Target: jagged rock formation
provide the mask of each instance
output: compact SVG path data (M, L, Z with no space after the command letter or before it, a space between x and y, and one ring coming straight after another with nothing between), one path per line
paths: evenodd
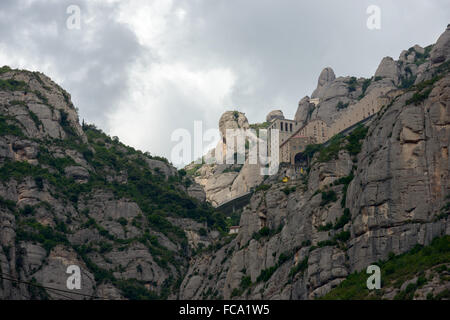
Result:
M332 68L328 67L327 67L322 70L318 80L318 84L316 90L312 93L311 97L314 98L319 98L323 95L322 90L325 87L329 84L333 82L336 78L335 74Z
M310 103L310 100L308 96L306 96L300 100L299 105L298 103L298 108L295 115L295 121L299 122L301 127L302 126L307 123L310 119L311 113L314 109L315 108L314 104Z
M246 118L245 114L237 111L226 111L221 117L219 121L219 130L221 134L222 137L226 137L226 129L248 129L249 127L248 119Z
M227 145L226 134L226 129L249 129L250 126L247 119L244 114L236 111L227 111L221 117L219 121L219 128L222 138L219 142L216 148L222 150L222 164L213 163L211 164L198 164L192 163L185 168L194 178L195 182L203 187L206 195L206 200L214 206L217 206L233 198L248 192L252 188L261 183L262 179L261 175L259 174L260 166L256 164L250 164L248 158L248 149L245 150L246 155L244 164L226 164L225 158ZM215 150L211 150L207 157L215 158ZM250 136L249 139L257 140L257 136ZM235 150L237 151L236 143Z
M191 252L201 244L206 247L219 236L211 224L225 226L225 220L217 216L209 205L192 199L185 192L204 201L204 191L188 177L184 177L164 159L139 152L109 137L91 125L80 125L77 112L70 100L70 95L43 74L2 67L0 71L0 274L21 281L34 282L52 288L67 290L67 266L78 265L82 272L81 289L74 292L109 299L137 298L142 299L176 297L176 281L184 275ZM0 299L63 299L67 298L82 299L79 295L48 290L0 279ZM177 224L182 217L183 223Z
M285 118L282 111L280 110L274 110L270 112L269 113L266 117L266 121L269 122L275 119L283 119Z
M227 298L268 299L312 299L340 292L338 287L352 272L363 271L368 265L412 250L413 254L423 250L422 256L437 255L438 265L429 259L425 269L402 276L398 281L389 281L376 298L411 298L448 297L450 286L448 279L450 220L450 175L449 170L450 102L450 30L448 26L435 45L422 48L417 45L401 53L398 61L388 58L383 59L373 78L336 77L330 67L323 71L313 94L300 100L295 120L307 123L316 119L334 119L343 107L390 94L389 102L363 127L358 127L347 136L337 136L325 146L315 146L310 152L311 162L306 174L294 176L288 183L281 180L291 168L283 165L276 176L261 177L258 165L192 164L179 172L164 159L139 152L106 135L91 125L80 125L69 95L47 77L38 73L0 68L0 273L12 278L66 290L67 266L78 265L82 272L82 288L78 293L109 299L142 299L163 298L204 299ZM225 235L230 221L212 209L204 200L216 205L255 186L255 192L240 216L238 235ZM36 289L24 283L17 285L4 279L0 283L0 299L62 299L56 291ZM227 142L224 135L226 128L250 128L246 115L231 110L222 116L219 125L222 138L218 147L223 149ZM418 248L431 243L437 248ZM435 244L432 240L446 235ZM81 297L65 293L73 299Z
M438 64L446 61L450 53L450 23L447 27L446 32L443 33L439 38L430 53L431 63L436 64Z
M315 117L334 117L337 100L351 104L368 94L376 95L377 90L395 91L392 102L384 107L367 125L367 129L358 128L348 137L338 138L315 153L308 173L299 179L293 179L288 183L281 182L285 169L265 180L241 215L239 234L229 243L216 250L198 255L191 261L188 273L180 287L180 297L187 299L241 298L248 299L313 299L324 295L344 281L350 273L363 270L370 264L411 250L417 245L429 245L434 238L450 234L450 185L449 158L450 120L449 27L436 44L425 48L417 46L401 53L399 61L384 57L373 79L335 78L329 68L322 72L317 89L311 97L322 99L314 111L307 96L300 103L295 120L306 121ZM434 267L423 271L421 283L412 275L397 287L387 287L380 293L383 298L405 297L408 284L413 283L418 288L415 297L437 296L448 297L450 286L448 279L438 281ZM446 263L437 267L445 271L450 266L447 237L446 251L441 254Z

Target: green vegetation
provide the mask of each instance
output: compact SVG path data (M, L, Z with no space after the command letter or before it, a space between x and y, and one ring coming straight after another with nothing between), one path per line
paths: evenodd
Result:
M321 225L318 227L317 228L318 231L328 231L332 229L333 228L333 224L330 222L324 225Z
M405 89L410 88L414 83L417 77L415 75L414 77L411 70L408 66L407 68L406 66L405 71L407 74L407 76L406 77L402 76L400 76L400 86L398 87Z
M0 68L0 74L2 74L8 72L12 70L10 67L5 65L6 66L4 66Z
M241 281L240 285L243 290L244 290L251 286L252 284L252 282L250 276L246 276L242 278Z
M304 153L308 158L312 158L313 156L316 152L321 150L322 146L323 145L317 144L310 144L306 146Z
M333 159L337 159L340 150L347 150L350 154L354 156L360 152L362 147L361 141L367 136L368 128L362 125L358 125L348 136L345 137L340 134L335 135L331 138L326 146L322 145L308 145L305 150L309 156L313 155L317 152L319 152L319 155L317 159L318 162L327 162Z
M340 241L345 242L349 240L351 235L349 231L342 231L334 236L333 239L336 240Z
M441 207L440 211L436 216L434 220L435 221L437 221L441 219L447 218L450 213L450 201ZM448 195L446 199L448 199L450 198Z
M347 85L348 83L348 88L349 92L352 92L356 90L357 81L356 77L351 77L350 80L346 81Z
M436 68L435 74L432 79L427 80L417 84L409 88L409 90L415 91L412 97L406 101L406 105L412 104L417 105L426 99L427 99L432 90L432 86L438 81L443 78L444 74L448 73L450 69L450 61L446 61L448 62L443 63Z
M291 269L289 275L291 277L293 277L300 272L302 273L307 269L308 265L308 257L305 257L303 260L293 267Z
M346 150L353 156L357 154L361 151L362 144L361 141L367 136L368 128L362 125L358 125L348 136L345 137L340 134L333 136L328 142L327 146L321 145L306 145L305 152L308 156L312 157L315 153L319 153L317 160L319 162L327 162L333 159L337 159L340 150Z
M340 100L336 106L336 109L339 111L343 109L346 109L348 107L349 103L344 103L341 101Z
M50 106L48 99L41 91L35 90L34 93L41 101L44 104L48 106Z
M260 274L257 278L257 282L266 282L270 279L274 272L278 269L278 265L276 265L269 268L262 270Z
M29 219L25 220L21 220L17 226L16 235L16 241L29 241L42 244L42 246L46 249L48 254L52 248L59 244L69 245L68 241L65 234L54 230L48 226L44 226L33 219Z
M27 84L23 81L14 80L12 79L8 79L4 80L0 79L0 90L15 91L20 91L24 90L28 88Z
M294 257L295 249L290 251L286 251L280 254L278 261L274 266L264 269L261 272L257 279L256 283L261 282L266 282L270 279L273 274L281 265L290 260Z
M202 167L203 163L198 163L200 164L194 164L194 166L190 169L186 170L187 175L191 176L195 176L198 175L198 170Z
M41 121L35 113L30 110L28 110L29 115L31 119L32 119L35 124L38 129L42 123Z
M400 88L406 89L411 87L414 83L416 79L416 76L411 76L407 78L402 78L401 81Z
M127 170L128 174L128 181L127 185L116 185L118 184L107 185L107 187L112 189L117 198L127 198L135 201L146 214L150 224L164 233L174 233L184 238L184 233L180 229L173 226L166 220L165 216L178 216L190 218L200 222L206 222L208 226L223 232L227 231L225 216L221 213L214 210L210 205L196 201L177 189L176 184L181 182L181 176L170 177L167 182L162 175L153 173L148 168L142 154L127 146L127 153L134 156L134 161L127 157L123 157L116 147L126 147L118 142L115 142L99 130L91 126L85 126L83 129L88 137L89 141L96 151L94 157L91 162L96 169L101 170L108 167L112 167L118 171ZM157 156L151 159L160 160Z
M121 217L116 221L123 226L126 226L128 223L127 219L123 217Z
M368 130L368 128L360 125L352 131L352 132L347 138L347 144L345 145L345 149L353 156L357 154L361 151L362 145L363 144L359 142L362 140L366 137Z
M362 88L362 92L360 96L359 95L358 100L361 100L365 95L367 89L370 85L372 81L372 78L368 79L366 79L363 81Z
M341 207L345 209L347 191L350 183L353 179L354 178L353 169L352 170L349 176L343 177L335 181L334 181L333 185L339 185L344 184L344 186L342 192L343 196L341 200Z
M233 165L233 166L226 168L221 172L223 173L234 172L238 172L237 173L241 171L242 167L242 165L236 165L238 166Z
M321 248L327 246L334 246L338 243L336 241L332 240L323 240L325 241L320 241L317 243L317 247Z
M121 291L125 298L132 300L155 300L160 298L157 293L152 291L148 290L142 282L135 279L128 279L126 280L119 280L115 282Z
M327 162L333 159L337 159L339 151L342 150L341 143L342 145L343 139L344 139L342 135L339 134L334 136L330 139L328 146L322 147L320 150L318 160L320 162Z
M270 189L271 187L271 185L266 184L262 184L260 185L255 188L255 192L262 191L266 191Z
M9 101L9 104L12 106L16 105L27 106L25 102L20 100L13 100Z
M334 235L332 239L324 240L325 241L320 241L317 243L317 247L322 248L320 247L330 246L334 246L338 244L340 242L345 242L349 240L351 235L349 231L342 231Z
M345 207L343 215L338 219L333 227L334 230L337 230L345 226L351 219L351 214L349 209Z
M430 57L430 53L433 46L434 45L430 45L424 48L424 53L420 53L414 50L414 48L412 47L407 51L411 52L414 51L415 53L415 58L414 63L418 66L424 63Z
M400 288L404 282L419 275L418 283L409 285L404 291L401 291L395 299L411 299L414 295L415 290L424 284L427 280L422 272L433 267L436 272L440 272L441 264L446 263L450 263L450 236L447 235L440 238L434 239L430 245L425 247L418 245L408 252L397 256L391 254L387 261L381 261L376 264L380 266L381 271L382 287L378 293L367 290L366 281L368 276L364 270L351 274L337 287L320 299L328 299L350 300L359 299L380 299L385 289L389 287ZM448 298L448 292L444 293L439 296L428 298L440 299L445 297Z
M7 135L11 135L20 137L24 137L24 134L19 126L16 125L11 123L17 121L13 118L0 115L0 135L4 136Z
M430 87L425 89L424 90L415 92L412 98L408 99L406 102L407 106L409 104L419 105L418 104L428 98L428 97L432 90L432 88Z
M253 284L250 276L245 276L241 278L241 280L239 288L234 288L231 294L231 297L240 296L244 293L244 291L250 288ZM245 273L245 270L242 270L243 273Z
M157 264L168 270L175 268L180 276L187 246L187 239L183 230L169 222L169 217L188 217L205 224L210 228L220 231L226 243L229 219L206 203L201 203L185 194L180 187L188 173L182 169L176 175L167 177L157 170L151 170L147 164L147 158L168 162L167 159L151 156L124 145L117 139L108 136L93 126L84 124L83 129L90 144L83 143L69 121L67 113L61 112L61 124L68 137L62 140L54 139L44 140L40 147L37 158L40 162L36 165L18 161L5 161L0 168L0 181L8 181L14 179L19 182L30 176L35 182L38 189L43 190L45 185L55 198L62 198L63 202L70 202L76 211L81 202L91 197L99 189L111 192L115 199L128 199L137 203L143 214L129 222L124 218L120 218L116 221L125 227L131 224L143 231L139 237L128 239L120 239L111 234L91 217L88 210L82 210L83 227L96 229L105 240L74 247L95 277L97 283L111 282L117 285L126 297L131 299L158 298L139 281L121 282L115 279L112 272L101 268L91 261L88 254L92 252L106 253L115 248L122 251L128 245L134 242L141 242L146 246ZM48 252L57 245L71 246L66 237L69 230L66 223L70 224L71 218L66 221L55 221L54 227L41 225L32 217L36 215L38 206L25 206L19 211L13 201L0 199L0 205L17 214L17 241L30 241L41 244ZM71 157L56 158L49 148L48 145L79 151L94 170L90 171L88 181L80 184L65 175L65 167L77 164ZM171 241L180 245L181 249L177 252L171 251L159 244L157 238L149 233L156 230L166 235ZM11 123L15 120L0 116L0 127L2 134L22 135L20 129ZM127 183L123 184L104 179L112 172L125 172ZM163 298L168 295L170 287L178 284L173 278L166 286L159 297Z
M7 200L3 198L0 195L0 207L3 207L9 209L11 211L15 211L16 207L16 202L9 200Z
M280 224L277 229L272 229L266 226L262 228L257 232L256 232L252 235L252 239L254 239L258 241L262 238L269 237L271 237L276 234L280 233L283 227L283 224Z
M285 193L286 195L290 195L289 194L296 191L296 186L288 187L288 186L284 188L281 191Z
M322 199L320 206L324 206L332 202L335 202L337 199L337 195L335 191L334 190L330 190L328 191L324 191L321 193Z
M250 129L252 129L256 131L256 136L259 137L259 131L262 129L267 129L270 125L272 123L268 122L264 122L262 123L250 124Z
M200 228L199 231L199 235L202 236L206 236L207 234L207 230L204 228Z
M333 182L333 185L340 185L342 184L347 185L353 180L354 176L353 172L351 172L350 175L343 177L338 179Z

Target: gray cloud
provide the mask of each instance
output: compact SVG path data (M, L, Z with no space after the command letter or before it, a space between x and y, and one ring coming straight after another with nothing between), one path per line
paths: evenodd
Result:
M74 103L79 107L81 116L97 123L101 126L106 126L105 115L116 107L116 103L128 92L128 69L130 64L142 54L140 46L133 31L129 27L110 19L116 7L106 4L91 6L90 1L21 1L9 0L0 2L1 19L0 24L0 46L14 63L15 58L22 58L24 63L13 66L28 68L31 62L35 70L45 72L56 81L60 81L63 86L71 93ZM66 12L67 7L72 4L77 4L85 15L95 14L95 22L89 27L83 24L81 30L69 30L66 26L66 20L69 16Z
M203 120L205 128L216 126L222 112L237 108L245 112L251 122L261 122L273 107L281 108L289 118L294 116L298 100L314 91L320 70L330 65L337 75L371 76L383 57L388 55L397 58L401 51L417 43L424 46L434 42L450 20L450 3L444 0L426 1L413 0L391 1L352 1L237 0L219 1L197 0L159 1L98 1L49 1L1 0L0 5L0 60L0 64L43 71L69 91L82 117L138 148L169 157L172 146L170 135L174 129L181 127L192 130L194 120ZM77 4L82 8L83 22L81 30L68 30L65 25L67 17L66 9L69 4ZM371 3L381 7L381 30L372 31L366 28L366 9Z

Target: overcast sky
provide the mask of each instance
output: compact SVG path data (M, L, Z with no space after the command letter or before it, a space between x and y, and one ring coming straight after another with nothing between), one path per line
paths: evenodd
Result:
M171 149L176 143L170 140L171 133L177 128L185 128L192 132L194 120L202 120L204 129L216 127L220 116L224 111L237 109L245 113L251 123L264 121L266 114L272 109L282 109L286 117L293 118L299 100L306 95L310 95L316 86L319 73L326 66L332 67L337 76L353 75L360 77L371 77L382 58L387 55L397 59L401 51L417 44L424 46L435 42L450 21L450 0L407 0L401 1L329 0L302 1L296 0L82 0L0 0L0 65L44 72L71 93L73 102L80 109L80 119L95 124L109 134L136 148L170 158ZM368 5L377 5L381 10L381 30L369 30L365 24L369 16L366 12ZM69 5L77 5L81 10L81 29L68 29L66 22L71 15L66 12Z

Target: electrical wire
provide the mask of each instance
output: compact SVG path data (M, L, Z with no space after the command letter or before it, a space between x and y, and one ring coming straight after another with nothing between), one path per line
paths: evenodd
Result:
M97 299L105 300L106 299L100 297L81 293L68 291L68 290L59 289L37 284L32 282L16 279L12 276L7 274L1 273L0 274L0 279L3 279L9 281L28 285L48 290L52 290L55 291L51 293L53 293L71 300L76 300L71 297L63 294L60 292L71 294L71 295L75 295Z

